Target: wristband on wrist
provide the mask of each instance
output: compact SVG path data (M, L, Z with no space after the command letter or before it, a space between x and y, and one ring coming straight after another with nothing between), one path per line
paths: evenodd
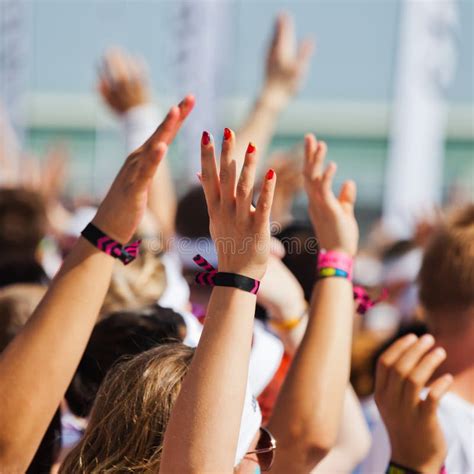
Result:
M342 252L334 251L327 251L322 249L318 255L317 274L318 279L337 277L345 278L352 282L353 266L353 258L349 255ZM387 292L384 288L379 298L372 300L366 290L360 286L354 286L353 291L353 296L357 306L356 312L362 315L379 302L387 297Z
M422 474L421 472L413 470L413 469L403 466L392 461L390 461L385 474Z
M385 473L386 474L424 474L419 471L417 471L399 464L392 461L390 461L390 462ZM446 469L444 465L440 468L439 474L448 474Z
M290 331L296 328L301 322L307 314L307 304L304 310L299 316L281 321L277 321L269 318L269 324L275 329L281 331Z
M82 236L98 249L111 256L121 261L125 265L127 265L137 258L141 241L139 240L127 245L123 245L108 236L92 223L89 223L81 233Z
M192 259L196 264L205 270L198 273L195 278L196 284L203 286L221 286L237 288L252 294L257 294L261 282L246 276L232 273L223 272L219 272L208 262L201 255L197 255Z
M350 255L337 251L328 251L321 249L318 256L318 261L317 268L319 277L337 276L346 278L352 281L353 265L353 259ZM330 270L337 271L334 273L330 271Z

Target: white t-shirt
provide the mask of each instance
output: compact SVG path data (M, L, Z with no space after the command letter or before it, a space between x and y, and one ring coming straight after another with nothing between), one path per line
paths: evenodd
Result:
M448 447L448 453L445 464L448 474L474 474L474 406L453 393L447 393L441 400L439 405L438 414ZM384 472L389 462L391 453L388 434L378 413L378 420L372 420L372 445L368 454L361 467L360 474L378 474ZM373 413L373 408L377 411L373 399L367 402L367 408Z

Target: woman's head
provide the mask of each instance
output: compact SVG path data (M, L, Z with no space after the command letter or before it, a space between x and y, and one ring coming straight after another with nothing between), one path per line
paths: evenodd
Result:
M92 333L88 344L71 383L66 393L66 399L70 409L76 416L88 417L98 391L107 373L119 360L139 354L157 346L173 342L182 342L186 333L186 325L181 315L168 308L163 308L157 305L153 305L136 311L122 311L114 313L97 323Z
M108 373L98 392L91 414L89 423L83 438L66 459L61 469L61 473L152 472L158 472L165 430L173 407L192 358L194 350L177 342L157 347L118 364Z

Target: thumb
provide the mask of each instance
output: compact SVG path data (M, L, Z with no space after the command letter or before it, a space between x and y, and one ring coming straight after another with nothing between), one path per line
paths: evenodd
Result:
M355 182L351 180L344 182L341 188L338 199L342 207L347 211L353 211L356 199L356 195L357 191Z

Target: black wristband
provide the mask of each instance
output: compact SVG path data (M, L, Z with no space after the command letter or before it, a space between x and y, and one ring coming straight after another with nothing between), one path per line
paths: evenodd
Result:
M260 281L251 278L243 275L216 271L212 265L200 255L196 255L193 259L196 264L205 270L197 274L195 278L196 283L203 286L218 286L231 287L243 290L253 294L257 294L260 285Z
M217 286L232 287L236 288L255 294L257 293L260 285L260 281L242 275L224 272L218 272L214 278L214 285Z
M100 250L109 255L120 260L125 266L131 262L137 257L140 241L136 241L128 245L124 246L107 235L92 223L89 223L81 233L83 237Z

